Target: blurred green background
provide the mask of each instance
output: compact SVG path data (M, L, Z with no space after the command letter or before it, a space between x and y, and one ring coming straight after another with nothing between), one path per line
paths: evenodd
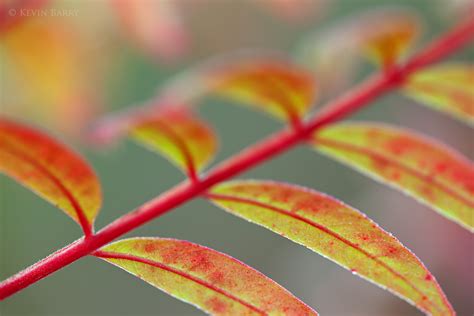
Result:
M129 43L114 43L115 62L108 68L102 89L105 111L113 111L143 102L153 96L157 88L174 74L198 61L215 54L240 48L255 47L273 48L292 53L299 42L308 34L354 12L389 4L413 7L424 20L426 28L419 43L427 42L455 22L455 18L446 17L443 1L427 0L328 0L324 11L301 21L290 21L264 11L253 1L189 1L180 1L180 10L193 42L187 56L171 64L154 61ZM274 279L323 315L420 315L416 309L393 295L355 276L320 256L277 235L226 213L200 199L190 202L138 229L127 236L155 236L179 238L202 244L234 256ZM418 256L435 275L459 315L474 315L473 238L470 233L414 201L306 148L299 147L241 175L242 178L271 179L299 184L325 192L361 210L395 236ZM95 258L87 257L46 278L0 304L0 315L201 315L199 311L166 295L132 276ZM29 120L48 129L83 153L95 168L103 184L104 204L95 226L99 228L184 179L183 175L162 158L128 141L108 150L93 148L33 117ZM0 278L4 279L79 237L81 233L77 225L52 206L6 177L0 176ZM398 94L392 93L379 100L350 119L385 121L413 128L444 141L470 158L474 158L473 133L469 128L445 116L418 105ZM215 161L219 162L279 128L280 124L262 114L216 100L210 100L202 106L202 115L217 129L221 142L220 151ZM60 1L59 6L78 8L78 17L85 24L95 14L99 1ZM7 88L9 79L2 74L0 92L3 100L14 100ZM471 48L452 58L472 61L473 52ZM372 70L369 65L364 64L360 77ZM96 42L106 41L97 35ZM88 60L79 67L88 67Z

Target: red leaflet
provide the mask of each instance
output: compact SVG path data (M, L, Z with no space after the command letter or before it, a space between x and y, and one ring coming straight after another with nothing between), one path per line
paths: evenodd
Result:
M265 227L313 250L357 274L394 293L430 315L455 315L453 310L432 274L425 267L419 259L390 234L386 232L360 212L328 196L306 188L281 183L264 181L235 181L218 185L207 195L214 203L231 213Z
M19 182L62 210L80 224L86 235L91 235L94 220L101 206L101 188L99 182L94 173L84 160L75 153L46 135L30 128L10 121L0 117L0 172L5 173Z
M472 163L455 151L439 143L422 136L416 132L381 124L368 123L345 123L333 125L318 132L314 136L316 149L376 179L389 184L403 191L435 209L443 215L472 231L474 227L474 167Z
M293 315L297 316L316 315L318 314L279 285L259 272L235 259L211 249L185 241L161 238L134 238L120 241L110 244L94 254L108 261L182 301L192 304L206 312L213 315Z
M417 73L411 76L404 85L404 92L415 99L428 106L451 115L474 126L474 64L462 63L449 63L433 67Z

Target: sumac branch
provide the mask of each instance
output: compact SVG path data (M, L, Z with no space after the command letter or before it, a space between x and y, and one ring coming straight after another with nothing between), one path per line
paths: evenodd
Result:
M305 116L322 92L324 77L282 59L270 57L233 58L200 66L167 87L147 105L135 111L110 116L97 124L92 136L97 141L104 142L128 136L151 150L163 155L187 175L188 179L95 232L93 224L101 205L101 190L99 182L92 170L78 155L42 132L6 118L0 119L0 170L58 207L81 226L84 236L6 280L0 284L0 298L5 299L86 255L98 257L135 275L156 287L209 313L218 315L259 314L316 315L315 311L263 274L228 256L208 248L185 241L161 238L135 238L112 242L117 238L197 197L203 197L231 213L274 231L318 253L395 294L431 316L456 314L434 276L413 253L361 212L320 192L290 184L258 180L226 181L302 143L407 193L468 230L473 231L474 189L474 168L470 161L446 146L410 131L370 122L331 124L343 119L387 93L399 89L414 98L464 121L471 122L473 117L472 65L463 64L439 66L424 69L466 46L474 38L474 18L461 23L404 62L400 58L417 36L419 24L414 16L400 12L373 12L346 23L356 40L336 48L350 50L355 58L362 54L373 60L383 69L334 100L330 101L306 121ZM199 118L193 105L207 94L214 94L249 105L283 120L288 126L234 155L207 172L201 171L212 160L217 148L217 138L210 126ZM203 83L198 87L188 86L196 82ZM323 75L326 68L318 66ZM381 27L374 29L372 22Z

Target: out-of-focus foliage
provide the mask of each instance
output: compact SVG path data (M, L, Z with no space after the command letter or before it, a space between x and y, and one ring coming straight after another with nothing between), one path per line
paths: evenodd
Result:
M0 32L0 43L3 54L1 62L2 72L2 90L5 88L2 99L2 110L9 114L42 122L67 133L77 135L80 129L98 114L102 106L100 101L101 91L95 87L102 82L101 69L105 67L103 63L107 59L100 55L100 50L95 48L95 44L86 38L90 35L69 17L41 16L26 16L15 22ZM17 15L27 14L20 8L8 13ZM41 7L39 12L47 8Z
M319 30L310 37L304 40L299 50L299 60L318 75L325 90L335 90L352 78L354 70L360 62L360 57L365 56L381 66L389 69L404 56L418 35L421 27L418 16L413 12L406 9L392 8L390 9L378 9L353 15L340 21L335 21L333 25L324 30Z
M181 58L189 49L190 42L188 31L183 23L182 18L177 7L177 1L169 0L152 1L142 0L109 0L119 16L122 25L127 34L146 52L153 58L158 60L171 61Z
M231 54L220 58L213 59L177 76L161 89L154 98L144 105L131 110L107 116L96 124L92 130L91 139L95 142L108 142L119 134L129 129L129 125L150 116L160 116L164 110L175 108L181 111L185 107L191 108L200 103L207 96L218 96L223 104L230 100L265 112L285 121L297 123L315 104L319 90L314 77L311 73L289 62L270 54L265 57L255 55L245 56Z

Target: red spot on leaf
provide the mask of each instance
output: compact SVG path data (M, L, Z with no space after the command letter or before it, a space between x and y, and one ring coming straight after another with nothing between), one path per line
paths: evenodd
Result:
M213 297L207 301L207 304L210 310L215 313L218 314L223 314L227 312L228 307L226 303L220 299L216 297Z
M154 243L147 243L149 244L145 244L144 248L145 252L149 253L153 253L154 252L156 248Z
M219 270L212 272L209 276L209 281L210 279L211 283L219 285L223 284L225 281L225 276L223 272Z
M397 171L394 171L390 176L391 179L395 181L399 181L401 177L401 173Z
M410 150L413 146L413 144L410 140L405 137L396 137L398 138L391 139L386 145L387 149L393 154L397 155L401 155L406 154L406 152Z

